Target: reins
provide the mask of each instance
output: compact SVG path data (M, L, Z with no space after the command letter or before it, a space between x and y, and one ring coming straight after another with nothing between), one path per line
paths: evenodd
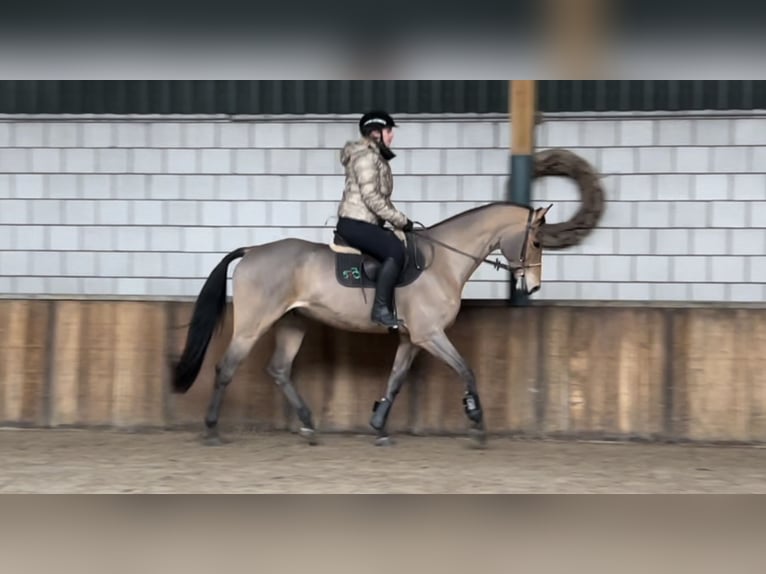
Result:
M420 234L419 231L413 228L412 233L413 237L417 237L436 244L471 259L480 264L489 264L496 270L503 269L509 271L513 271L514 267L508 264L501 262L499 258L492 260L488 258L481 258L465 252L450 245L427 235ZM528 239L531 228L532 217L534 212L530 209L525 231L524 238L519 259L519 267L526 269L530 267L538 266L538 264L529 265L525 263ZM421 222L413 222L414 225L420 226L421 230L427 229ZM427 267L420 267L416 259L415 264L416 268L420 271L427 269ZM415 246L415 252L417 252L417 243Z
M501 268L509 271L513 270L511 266L502 262L498 257L494 261L488 258L483 259L458 249L448 244L429 236L420 234L417 230L413 228L412 233L414 236L439 245L447 249L474 260L478 263L486 263L493 266L496 270ZM424 270L428 267L420 267L416 260L415 264L418 270ZM418 222L412 222L421 226L422 230L426 228ZM417 244L414 249L417 250Z

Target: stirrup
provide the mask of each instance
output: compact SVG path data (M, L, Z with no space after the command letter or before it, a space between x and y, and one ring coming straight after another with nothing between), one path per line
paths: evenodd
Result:
M388 314L391 320L391 322L386 321L384 317L376 317L374 311L371 315L370 319L378 325L386 327L390 330L398 330L401 324L401 323L396 316L389 308L383 307L382 309L384 314Z
M371 317L372 322L380 326L386 327L391 330L398 330L402 323L398 319L394 318L392 323L379 318Z

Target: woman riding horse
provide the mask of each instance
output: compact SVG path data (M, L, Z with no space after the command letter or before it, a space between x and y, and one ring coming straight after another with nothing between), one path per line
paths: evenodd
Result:
M398 323L392 309L393 294L395 286L405 260L404 244L391 230L383 227L387 221L394 227L407 231L412 230L413 222L392 204L393 176L388 162L396 156L390 148L394 135L393 128L397 126L392 117L384 111L372 111L363 115L359 122L359 129L362 136L359 140L347 142L340 154L340 160L345 170L345 185L342 200L338 208L337 233L350 245L379 260L382 264L378 274L371 318L376 323L394 329L398 328Z

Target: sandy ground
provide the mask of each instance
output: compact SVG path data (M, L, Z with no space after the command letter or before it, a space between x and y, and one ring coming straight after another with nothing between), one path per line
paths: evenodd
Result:
M239 433L225 435L231 442L219 447L202 446L195 432L130 433L88 430L0 430L0 493L570 493L766 493L766 448L564 442L492 438L486 450L469 449L464 438L397 436L394 447L375 447L370 436L324 435L319 446L310 446L290 433Z

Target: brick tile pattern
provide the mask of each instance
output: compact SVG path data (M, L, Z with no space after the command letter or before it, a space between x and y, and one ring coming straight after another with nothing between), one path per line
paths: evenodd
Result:
M3 121L0 125L0 264L4 295L194 296L217 259L234 247L292 237L328 242L343 181L337 150L356 133L353 119L329 118L319 121L241 120L189 121L130 119L108 121L62 120L46 121ZM593 163L602 175L608 201L601 226L580 246L545 255L544 287L535 298L552 300L761 301L766 294L766 119L757 115L701 118L605 115L602 120L552 116L538 127L537 147L566 147ZM412 218L428 225L482 203L503 198L508 177L510 132L506 119L473 117L441 120L403 119L395 144L395 201ZM549 218L556 222L571 216L578 207L578 190L571 180L544 177L533 184L534 205L555 204ZM462 296L468 298L505 298L509 294L506 274L482 266L470 280Z

